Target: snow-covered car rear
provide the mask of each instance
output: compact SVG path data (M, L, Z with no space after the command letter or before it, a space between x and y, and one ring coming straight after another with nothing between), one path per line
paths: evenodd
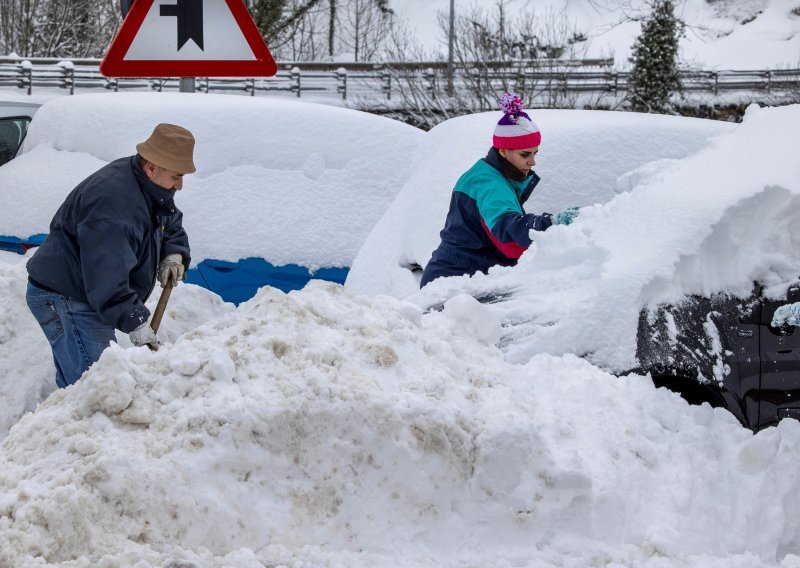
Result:
M0 248L22 252L41 243L52 217L68 192L87 176L114 159L135 153L135 145L147 138L157 122L168 122L186 127L195 135L197 172L189 177L176 202L184 213L184 225L190 237L193 265L187 280L213 290L228 301L239 302L250 298L260 286L271 285L286 291L302 287L312 276L342 283L361 244L407 178L411 154L425 132L397 121L344 108L272 98L178 93L109 93L62 97L48 101L38 111L18 157L0 169L3 207L0 211Z
M637 337L637 358L640 372L649 373L656 385L666 387L681 394L687 401L698 404L707 402L713 406L726 408L745 426L757 431L776 424L783 418L800 418L800 332L791 325L771 326L777 308L785 304L800 301L800 283L775 298L769 298L761 284L754 286L752 295L743 299L723 293L708 296L692 295L677 303L661 305L643 310L640 315Z

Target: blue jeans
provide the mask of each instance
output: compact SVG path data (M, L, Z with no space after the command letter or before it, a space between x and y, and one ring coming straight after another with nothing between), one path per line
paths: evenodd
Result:
M104 323L89 304L35 285L29 281L26 296L28 307L41 327L52 349L56 372L56 384L61 389L75 383L88 368L99 359L100 355L115 337L114 328Z

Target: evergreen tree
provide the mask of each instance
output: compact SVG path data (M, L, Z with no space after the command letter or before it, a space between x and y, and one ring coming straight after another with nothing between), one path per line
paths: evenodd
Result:
M24 57L101 57L112 37L120 20L117 2L112 0L0 0L0 53L15 53Z
M632 48L632 56L630 60L634 65L628 80L628 101L632 111L656 113L665 113L671 110L670 98L673 93L681 91L681 83L678 71L678 56L679 40L684 34L685 24L674 16L674 4L672 0L654 0L651 16L643 25L641 34L636 40Z
M269 47L280 47L286 40L286 35L291 33L291 28L298 20L302 18L313 8L319 4L319 0L301 0L297 1L285 0L255 0L251 3L250 12L252 17Z

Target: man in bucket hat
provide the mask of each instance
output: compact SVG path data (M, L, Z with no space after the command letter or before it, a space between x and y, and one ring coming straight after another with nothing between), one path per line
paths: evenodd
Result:
M84 180L68 196L51 220L49 235L27 263L29 278L26 302L51 344L56 370L56 384L63 388L76 382L115 337L115 328L128 334L134 346L157 344L157 337L148 324L150 313L144 303L153 290L157 278L163 287L171 280L175 283L182 279L190 261L189 241L182 225L182 215L173 202L174 194L182 189L184 175L194 172L193 154L195 139L189 131L179 126L161 123L157 125L148 139L136 146L137 154L113 161Z

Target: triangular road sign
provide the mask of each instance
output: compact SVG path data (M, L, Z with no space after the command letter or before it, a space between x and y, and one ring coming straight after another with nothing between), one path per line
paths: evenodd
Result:
M278 70L276 64L242 0L135 0L119 31L110 46L100 66L101 73L108 77L243 77L274 76Z

